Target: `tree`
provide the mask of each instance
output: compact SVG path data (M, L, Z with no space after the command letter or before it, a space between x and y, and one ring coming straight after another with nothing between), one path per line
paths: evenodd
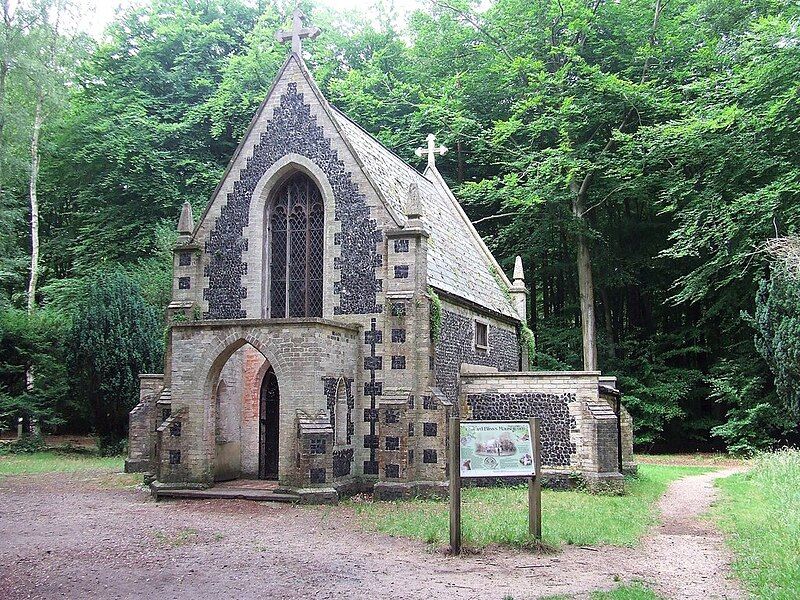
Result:
M795 418L800 418L800 271L798 267L800 256L800 241L797 237L774 239L770 245L776 260L773 262L769 279L761 282L756 298L756 307L753 321L756 328L756 348L768 365L774 376L776 391L783 407Z
M127 429L127 416L138 400L138 374L160 371L164 348L163 329L157 312L144 302L139 288L123 272L115 271L85 278L86 294L74 317L67 338L68 359L67 363L72 385L72 391L77 397L85 400L95 433L104 441L112 443L125 436Z
M154 225L160 221L174 224L185 199L201 210L220 176L236 142L227 133L217 138L210 133L212 124L204 103L218 90L224 65L241 47L245 35L252 29L256 14L252 7L234 0L187 2L180 0L156 0L150 4L128 9L109 28L107 41L99 45L82 67L57 143L63 157L46 175L56 195L52 210L60 214L59 233L67 238L62 245L57 239L47 255L61 273L83 275L100 264L134 262L152 256L158 247Z
M22 132L25 128L22 124L27 118L25 103L23 99L21 65L25 64L24 56L27 50L26 35L31 25L38 18L16 4L3 0L0 4L1 18L0 25L0 283L6 295L10 296L19 287L26 261L25 253L15 238L26 213L16 194L18 187L28 177L22 175L26 162L22 148L26 146Z
M65 363L63 340L65 329L63 315L46 310L30 315L26 311L6 306L0 306L0 422L4 428L14 429L17 418L23 418L27 428L34 420L43 426L51 428L66 423L78 408L70 401ZM32 371L38 373L35 381L29 382L26 375Z

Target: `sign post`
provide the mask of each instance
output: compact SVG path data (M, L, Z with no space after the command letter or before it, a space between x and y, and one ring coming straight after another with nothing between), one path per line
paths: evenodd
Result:
M541 455L540 418L531 418L527 421L462 421L457 417L451 417L449 435L450 544L452 553L457 556L461 550L461 478L480 477L529 477L529 534L540 541L542 534L541 509Z
M450 541L451 551L453 555L459 555L461 551L461 487L460 458L460 421L459 417L451 417L450 422L450 445L449 470L450 482L449 486L450 496Z
M533 460L534 472L529 482L529 534L539 541L542 539L541 486L541 449L540 426L540 418L533 417L529 419L532 437Z

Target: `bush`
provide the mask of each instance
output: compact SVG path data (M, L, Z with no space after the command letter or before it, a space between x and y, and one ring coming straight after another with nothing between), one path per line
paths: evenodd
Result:
M783 405L796 417L800 416L800 280L779 263L773 270L770 279L761 282L756 298L756 308L753 322L757 331L755 339L756 348L769 366L773 374L777 393Z
M767 381L769 374L763 364L758 361L751 363L722 360L714 369L708 380L712 388L711 398L729 407L724 423L711 429L711 435L723 440L729 452L737 455L750 456L760 451L771 449L793 428L793 421L787 416L774 392L768 389Z
M139 287L124 273L119 271L102 274L90 281L90 286L76 312L68 338L68 366L72 377L73 393L87 404L94 430L105 448L118 454L121 449L118 443L126 434L129 412L138 400L138 374L161 369L164 345L161 322L156 310L144 301Z
M23 418L27 427L34 418L43 427L59 425L65 422L76 412L74 404L69 400L67 374L64 364L64 349L63 340L66 329L63 316L50 310L39 310L30 315L25 311L9 307L0 308L0 427L15 430L18 418Z
M97 439L97 454L102 457L111 457L123 455L127 453L127 438L121 438L115 435L109 435Z
M41 436L28 436L12 442L4 444L1 446L3 453L14 454L30 454L40 452L47 450L46 444Z

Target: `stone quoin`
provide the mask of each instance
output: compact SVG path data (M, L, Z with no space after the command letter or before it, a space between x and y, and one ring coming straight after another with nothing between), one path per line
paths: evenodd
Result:
M204 211L195 224L190 204L182 206L174 255L174 278L164 374L141 374L140 402L131 412L127 471L148 472L155 489L203 488L234 479L271 479L309 501L334 501L342 494L372 489L379 498L446 492L449 416L480 419L542 419L544 470L555 484L582 478L590 487L619 489L623 470L632 469L632 423L613 380L594 372L530 372L523 334L529 304L521 259L516 257L512 283L489 251L436 167L435 157L447 151L431 134L417 153L427 161L420 174L330 104L323 96L303 62L301 39L317 37L318 29L303 27L303 15L296 13L292 31L279 35L293 47Z

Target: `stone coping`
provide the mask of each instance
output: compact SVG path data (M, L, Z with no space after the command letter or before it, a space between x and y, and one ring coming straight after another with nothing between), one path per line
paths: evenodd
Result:
M349 331L358 332L363 326L353 323L344 323L324 318L316 317L302 317L300 318L249 319L225 319L190 321L186 322L173 323L171 327L178 328L203 328L246 327L267 327L321 325Z
M398 228L389 229L385 232L388 239L397 238L419 236L426 237L430 237L430 233L423 227L412 227Z
M599 379L600 371L490 371L462 369L461 376L472 378L550 378Z

